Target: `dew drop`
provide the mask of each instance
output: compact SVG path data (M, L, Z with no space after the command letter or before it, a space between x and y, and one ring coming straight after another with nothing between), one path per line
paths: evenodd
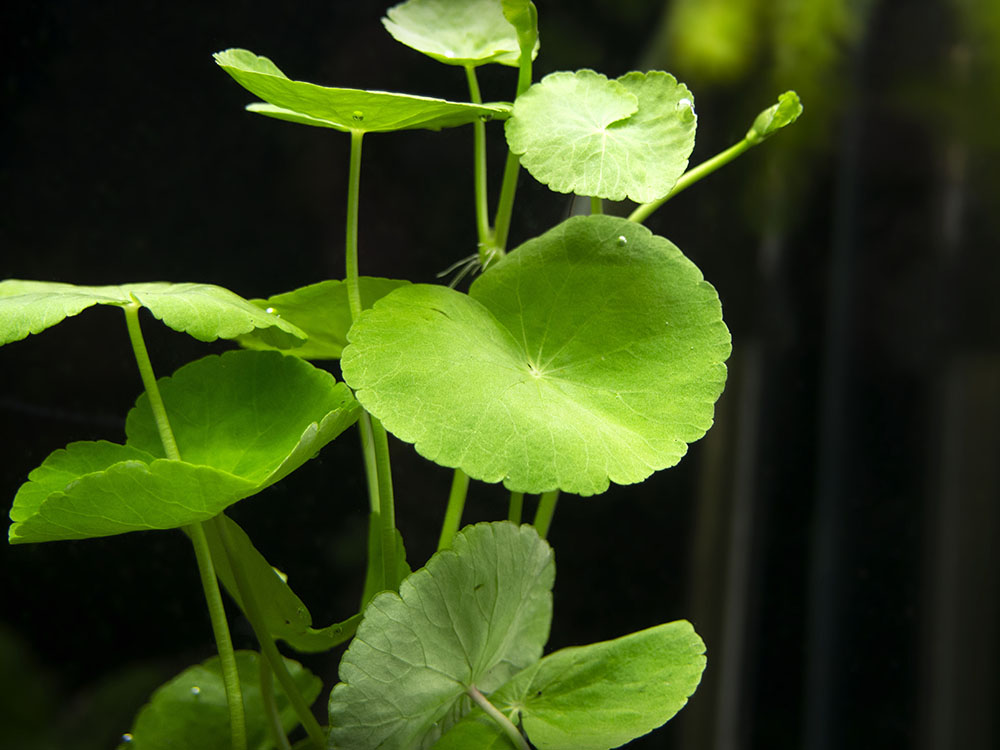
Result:
M616 244L620 247L624 247L627 243L627 238L623 235L619 235L617 239Z
M131 743L133 740L133 736L129 733L124 733L121 738L122 743Z
M678 101L676 109L679 110L685 107L689 108L694 113L694 107L693 102L687 98L683 98Z
M264 311L268 314L275 314L275 308L271 307L267 307Z
M190 693L194 696L199 696L201 691L200 692L200 687L196 686L194 686L190 688Z
M362 121L364 118L364 113L361 111L356 110L352 114L353 119L357 121Z

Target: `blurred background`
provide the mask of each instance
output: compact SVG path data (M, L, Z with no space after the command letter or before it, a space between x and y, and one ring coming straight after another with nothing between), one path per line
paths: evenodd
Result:
M673 200L646 223L681 247L719 290L735 346L715 426L678 467L595 498L562 498L550 537L559 562L551 649L606 639L666 621L689 618L707 643L709 663L701 687L678 718L631 748L891 748L983 750L1000 746L1000 508L1000 303L1000 4L990 0L589 0L537 2L542 46L534 74L590 67L613 77L634 69L668 69L695 92L699 122L694 164L739 141L757 113L788 88L800 92L806 112L797 124ZM3 102L0 120L0 276L89 284L160 280L218 283L246 297L264 296L341 276L348 137L257 117L242 109L252 99L211 60L211 52L237 45L271 57L293 79L465 99L465 75L395 43L381 27L382 3L53 2L9 4L0 14ZM113 747L153 688L214 650L190 546L178 532L0 548L0 746L81 750ZM50 452L76 439L124 439L124 416L141 389L119 311L97 307L45 333L0 349L0 493L8 499ZM474 249L470 129L369 136L366 140L361 217L362 273L425 281ZM282 484L233 508L233 513L324 625L354 613L361 589L367 505L355 441L346 436ZM434 550L452 474L393 444L398 518L415 568ZM542 232L567 217L571 204L522 172L511 244ZM159 375L227 345L202 345L145 319L146 337ZM505 493L474 483L466 521L504 517ZM514 70L481 69L485 99L511 99ZM339 653L304 660L332 686ZM504 141L492 127L491 185L498 187ZM252 648L250 629L233 614L236 645Z

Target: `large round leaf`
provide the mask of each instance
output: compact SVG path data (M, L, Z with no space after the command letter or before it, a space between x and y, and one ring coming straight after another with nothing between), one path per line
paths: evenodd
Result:
M227 289L208 284L152 282L104 286L80 286L54 282L6 280L0 283L0 345L23 339L30 334L38 333L97 304L123 306L138 302L169 327L203 341L212 341L218 338L231 339L256 330L261 339L276 347L284 348L302 343L307 336L292 324L262 310Z
M433 98L378 91L326 87L289 79L271 60L242 49L230 49L215 54L216 62L242 86L265 101L266 105L250 105L251 111L280 119L344 131L377 132L407 129L438 129L466 124L482 118L503 118L509 114L509 105L459 103Z
M509 680L514 674L538 660L548 636L552 610L551 588L555 577L552 550L531 527L503 522L470 526L455 536L451 549L436 553L425 566L402 581L399 592L381 592L366 608L356 636L342 659L339 672L341 680L329 696L330 750L404 750L428 746L468 708L468 692L472 686L488 694Z
M724 385L730 340L716 292L673 244L632 222L608 216L574 217L516 250L477 279L468 296L441 286L417 285L397 289L366 311L351 330L341 369L360 402L400 439L411 442L424 457L488 482L502 481L512 491L537 493L557 489L588 496L606 490L610 481L622 484L639 482L656 470L674 465L711 424L715 403Z
M684 172L694 145L696 121L691 92L671 75L660 71L647 73L631 72L613 81L591 70L551 73L516 99L513 112L505 127L508 144L514 153L521 155L521 164L537 179L554 190L617 200L629 198L642 204L664 197Z
M102 441L74 443L50 455L19 490L12 506L9 538L12 543L87 538L141 530L175 528L213 517L233 503L263 490L304 463L357 419L358 407L346 386L336 383L331 375L302 360L272 352L236 351L197 360L158 382L183 461L166 459L145 393L130 412L126 425L128 443L123 446Z

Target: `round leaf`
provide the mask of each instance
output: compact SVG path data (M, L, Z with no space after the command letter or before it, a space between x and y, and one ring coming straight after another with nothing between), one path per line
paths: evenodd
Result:
M29 334L38 333L96 304L123 306L138 302L169 327L188 334L201 341L212 341L218 338L232 339L255 330L263 340L282 348L299 344L305 339L305 334L293 325L263 311L243 298L221 287L206 284L154 282L105 286L81 286L52 282L6 280L0 283L0 345L23 339Z
M723 389L730 343L717 294L673 244L637 224L609 216L575 217L521 246L478 278L467 296L441 286L416 285L396 290L363 314L352 329L341 361L344 375L360 402L400 439L412 443L426 458L488 482L502 481L512 491L537 493L558 489L587 496L605 491L611 481L621 484L640 482L654 471L674 465L712 423L714 404Z
M340 664L340 682L330 695L330 750L403 749L428 746L468 707L466 692L472 685L490 693L519 671L539 659L550 626L554 572L552 550L531 527L501 522L472 526L457 534L451 549L436 553L426 565L403 581L398 594L384 591L370 602L358 631Z
M219 658L215 656L201 664L189 668L156 690L150 700L137 715L128 747L137 750L231 750L229 714ZM247 746L255 750L273 747L261 693L259 655L249 651L236 651L236 661L243 696L247 726ZM323 682L295 661L285 658L285 664L307 703L311 703L320 693ZM287 733L299 724L288 698L279 684L274 683L275 699L283 728Z
M347 332L352 322L345 281L328 280L270 297L265 300L250 300L257 306L287 322L291 322L308 335L307 341L300 346L290 348L285 352L308 360L339 359L343 348L347 343ZM394 289L409 283L407 281L368 277L360 277L359 282L362 306L366 308L371 307L375 301ZM241 345L249 349L274 349L267 341L254 332L238 339Z
M500 104L479 105L451 102L441 99L377 91L325 87L289 79L268 59L243 49L232 49L214 54L216 62L242 86L264 100L268 105L251 105L250 109L261 114L307 124L332 128L343 131L378 132L408 129L438 129L466 124L482 118L501 118L509 115L509 106Z
M686 168L694 143L696 120L691 92L668 73L656 71L645 74L633 71L613 81L591 70L551 73L518 97L506 126L507 141L512 151L521 156L521 163L534 177L556 191L619 200L629 198L642 204L666 196Z
M520 49L517 32L505 17L499 0L410 0L389 9L382 21L386 29L396 40L445 64L467 66L477 66L488 63L498 63L517 67L520 55Z

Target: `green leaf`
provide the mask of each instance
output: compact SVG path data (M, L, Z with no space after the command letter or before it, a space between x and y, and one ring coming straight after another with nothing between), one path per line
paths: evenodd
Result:
M18 491L11 512L10 543L88 538L142 530L174 528L211 518L236 501L260 492L304 463L357 419L359 409L348 389L329 374L297 358L270 352L234 351L197 360L158 382L183 460L166 460L145 394L140 397L125 422L129 442L124 446L103 442L79 442L51 454Z
M137 750L231 750L229 715L219 659L215 657L189 668L156 690L150 700L137 714L128 747ZM259 654L249 651L236 651L236 658L246 714L248 747L254 750L268 750L273 747L261 696ZM323 682L294 660L285 659L285 663L306 701L311 704L321 692ZM287 733L299 724L289 700L279 684L275 682L276 701L284 729Z
M257 306L304 331L309 337L303 345L286 349L286 353L310 360L339 359L343 348L347 343L347 332L351 325L351 315L348 301L346 281L328 280L270 297L265 300L250 300ZM360 276L359 283L363 308L371 307L375 301L394 289L410 283L406 281ZM272 345L255 333L237 338L240 344L249 349L274 349Z
M803 111L803 107L796 91L789 91L779 95L777 103L759 114L745 137L751 144L755 145L772 136L779 130L796 121Z
M365 579L361 601L361 608L364 609L374 596L384 590L384 561L382 552L381 524L379 514L371 513L369 517L368 556ZM395 553L396 569L394 580L401 581L413 572L406 560L406 553L403 539L401 533L396 529L394 534L396 547Z
M347 132L380 132L420 128L433 130L467 124L482 118L506 118L509 114L509 105L499 104L478 105L452 102L440 99L376 91L325 87L289 79L269 60L246 50L232 49L214 54L216 62L242 86L265 101L268 105L252 105L247 109L269 116L306 124L331 128Z
M96 304L123 306L137 302L174 330L187 333L200 341L212 341L218 338L231 339L256 330L261 338L274 346L284 348L301 343L306 335L291 324L265 312L241 297L221 287L206 284L157 282L104 286L81 286L52 282L5 280L0 283L0 345L23 339L29 334L38 333Z
M703 643L688 621L678 621L643 630L614 640L561 650L549 655L524 671L489 697L493 704L521 727L537 750L611 750L662 726L682 708L698 686L706 663ZM434 750L458 750L471 747L510 748L497 725L477 708L454 727L434 746Z
M502 11L505 18L516 30L522 56L526 50L531 50L532 60L537 54L539 46L539 37L537 25L537 10L533 2L529 0L502 0Z
M517 67L520 55L518 32L506 19L499 0L410 0L389 9L382 21L388 32L399 42L446 64L473 67L489 63L497 63Z
M308 653L326 651L349 640L353 635L360 620L360 614L321 629L313 628L311 615L301 599L292 591L285 578L272 567L254 546L248 536L239 525L224 515L223 522L227 525L235 554L241 563L268 630L272 636L283 640L298 651ZM205 528L217 574L229 593L242 609L244 605L236 585L226 550L213 524L207 524Z
M383 591L366 608L363 620L340 665L340 682L330 695L330 750L405 749L428 746L469 707L466 692L471 685L491 693L511 676L539 659L550 628L554 566L551 548L529 527L502 522L471 526L457 534L451 549L436 553L426 565L401 582L399 594Z
M512 116L506 123L507 142L513 152L521 156L521 163L535 178L556 191L619 200L627 197L642 204L665 196L684 172L694 144L696 122L691 91L669 74L659 71L647 73L631 72L613 81L591 70L551 73L516 99Z
M654 471L672 466L711 425L714 405L724 385L730 340L716 292L673 244L635 223L609 216L575 217L519 247L477 279L468 296L441 286L415 285L393 291L360 317L350 333L341 363L345 381L355 389L358 400L392 432L429 459L487 482L502 481L511 491L537 493L558 489L587 496L605 491L611 481L621 484L640 482Z

